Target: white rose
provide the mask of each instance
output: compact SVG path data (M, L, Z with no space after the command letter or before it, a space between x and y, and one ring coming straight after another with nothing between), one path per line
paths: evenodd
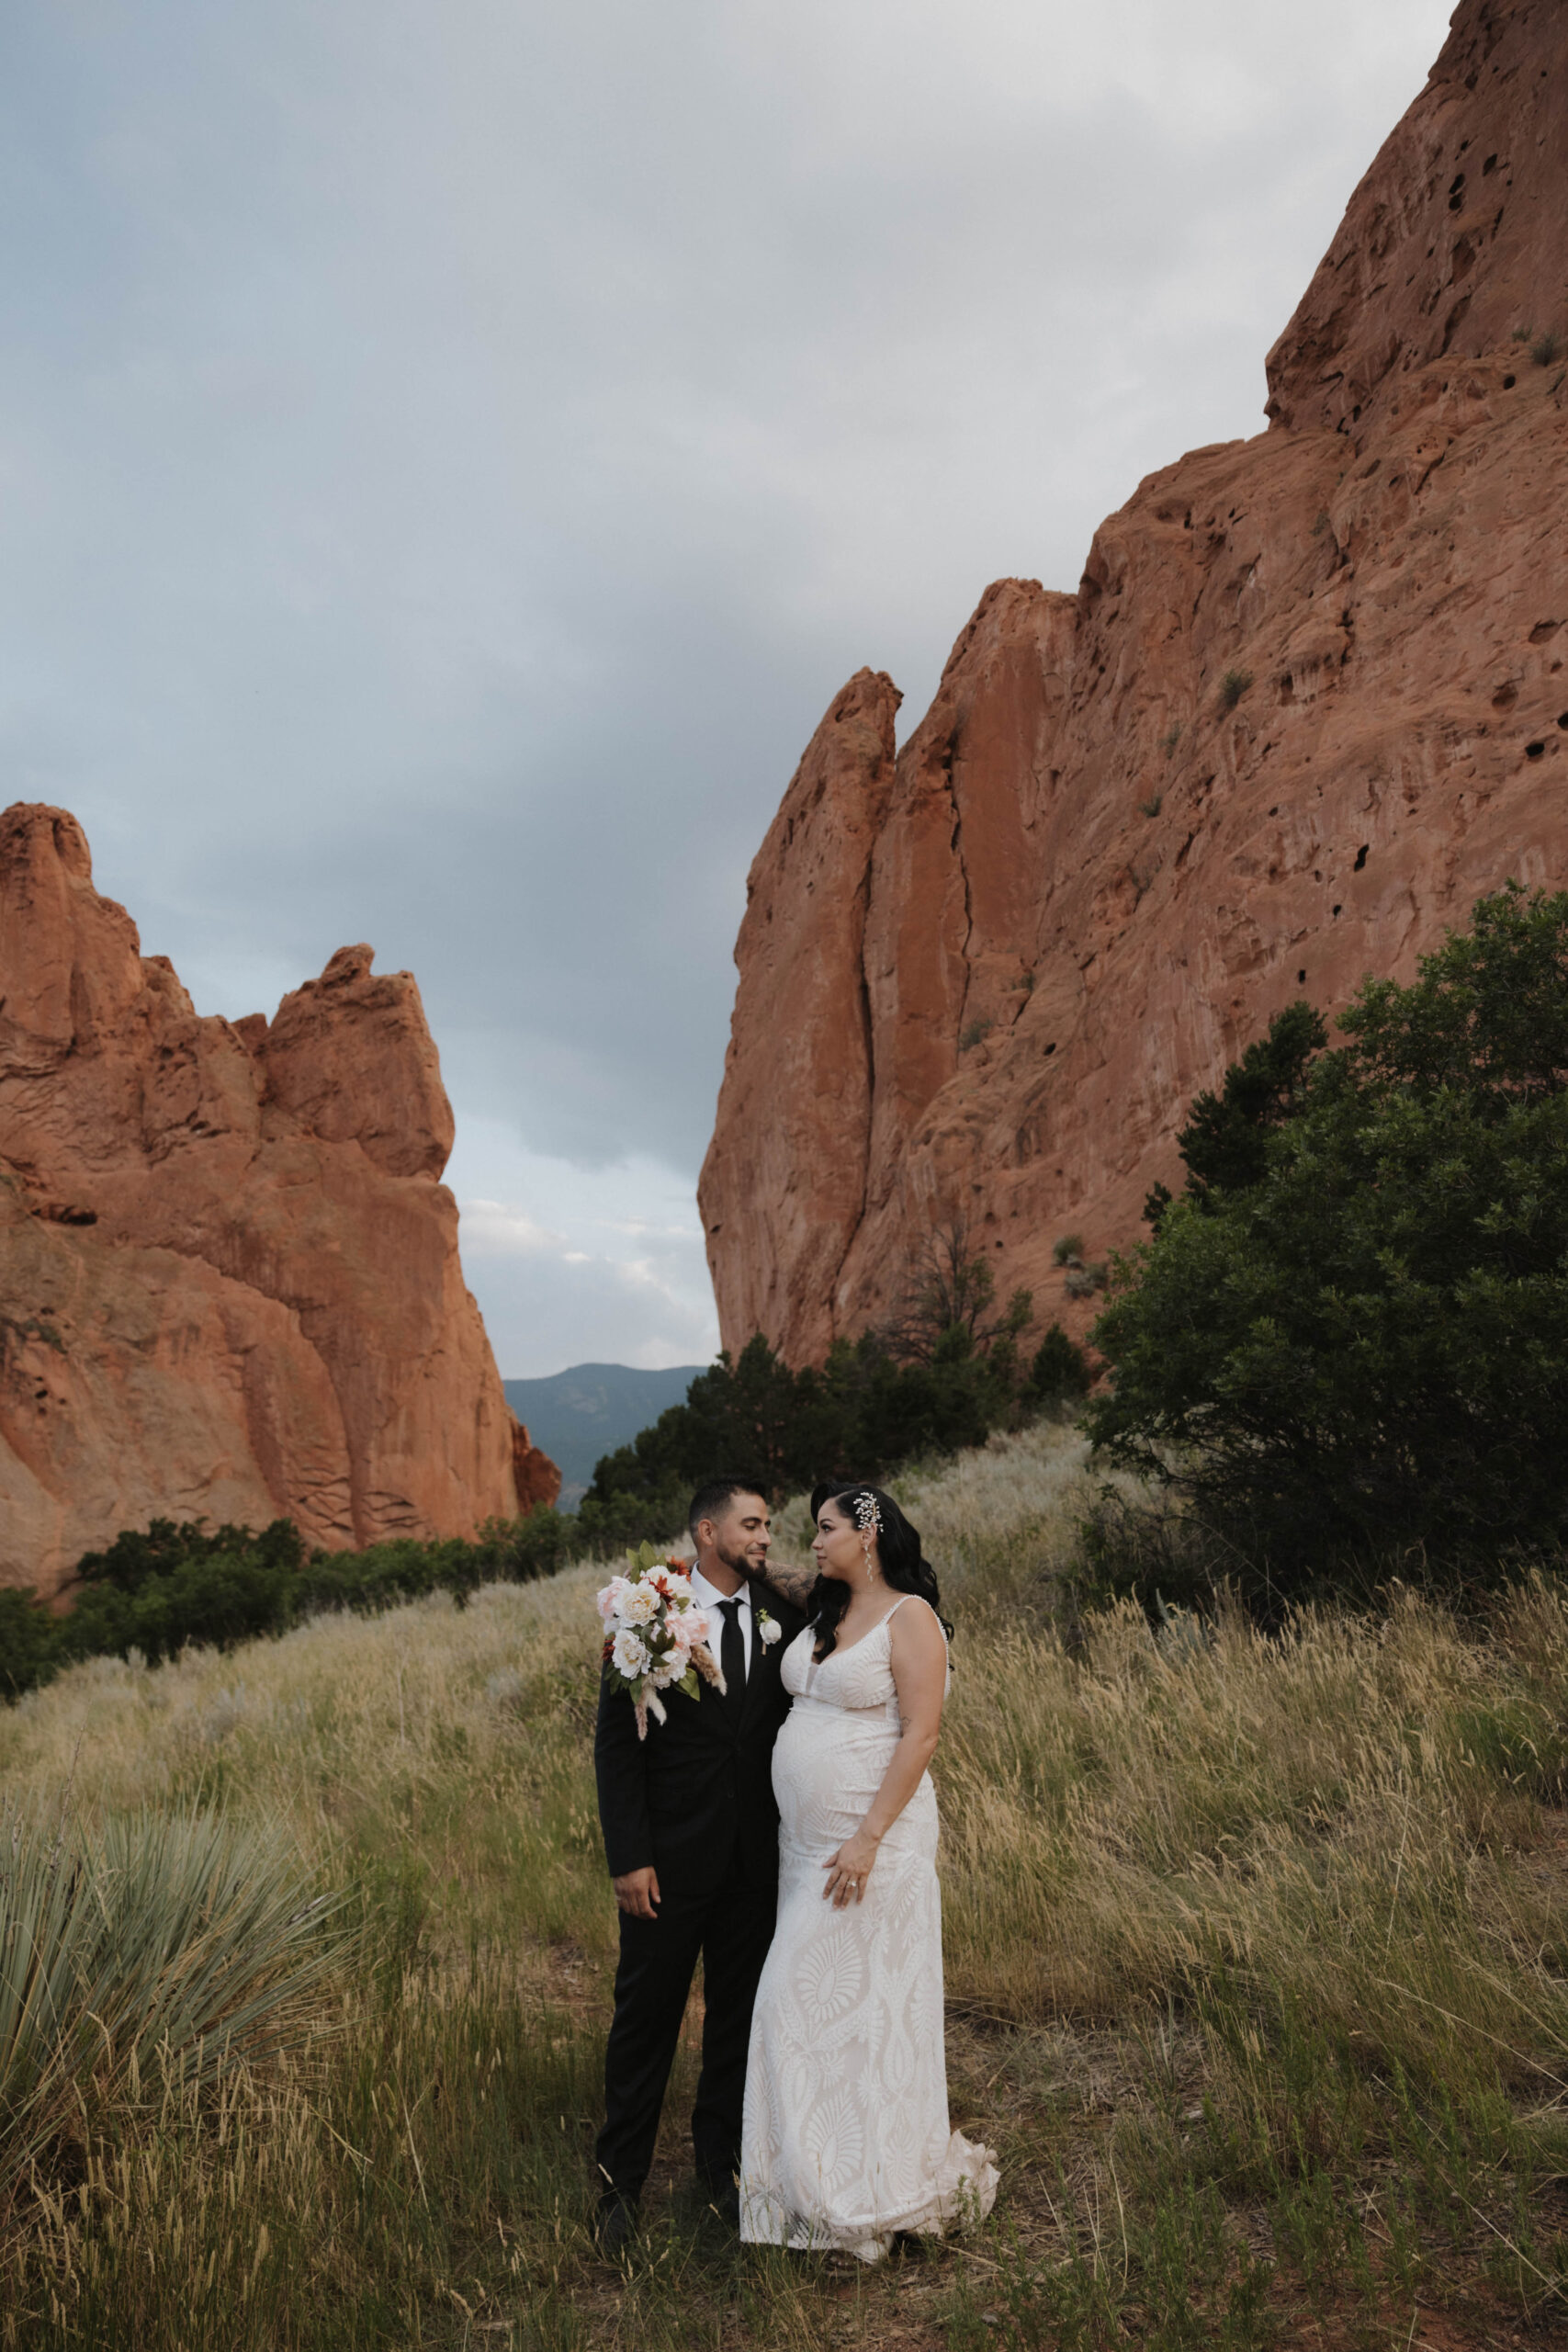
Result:
M689 1579L682 1574L671 1570L667 1576L667 1585L671 1599L678 1604L688 1602L693 1599L693 1589Z
M628 1679L637 1679L646 1673L648 1667L648 1655L640 1636L633 1630L626 1627L616 1635L612 1654L612 1661L616 1669Z
M617 1576L597 1593L596 1600L597 1609L603 1622L608 1624L618 1613L627 1580L623 1577Z
M622 1623L631 1626L645 1624L654 1617L660 1603L660 1595L645 1583L639 1582L630 1586L626 1591L621 1606Z
M782 1629L778 1623L770 1617L762 1617L758 1627L761 1640L764 1646L770 1646L782 1637Z

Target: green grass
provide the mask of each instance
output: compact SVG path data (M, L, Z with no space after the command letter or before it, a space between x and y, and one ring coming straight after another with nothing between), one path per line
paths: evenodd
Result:
M260 1825L175 1808L110 1818L95 1838L11 1818L0 1856L0 2215L24 2196L35 2165L69 2165L107 2116L113 2126L138 2114L151 2069L172 2070L197 2094L234 2070L310 2041L324 1991L354 1964L355 1944L342 1926L343 1900L314 1888L298 1856Z
M343 2352L344 2347L1095 2346L1475 2344L1550 2340L1564 2315L1563 2180L1568 2172L1568 1907L1564 1883L1568 1609L1546 1582L1512 1595L1481 1635L1410 1597L1376 1620L1313 1616L1270 1642L1234 1618L1203 1634L1176 1616L1156 1640L1135 1611L1081 1605L1075 1527L1093 1495L1077 1440L1045 1428L896 1483L939 1566L956 1625L953 1693L940 1757L953 2117L1000 2145L1004 2188L995 2222L975 2239L897 2254L882 2270L737 2249L692 2195L684 2138L696 2064L696 2007L681 2052L637 2258L618 2274L595 2258L587 2229L615 1928L592 1813L593 1570L298 1628L281 1639L163 1666L93 1660L0 1716L0 1770L20 1806L55 1808L69 1779L84 1850L142 1851L141 1884L160 1878L157 1838L198 1819L274 1858L267 1868L345 1894L352 1935L271 2047L141 2032L134 2075L69 2043L76 2107L59 2108L0 2239L0 2346ZM787 1549L804 1544L804 1507L780 1515Z

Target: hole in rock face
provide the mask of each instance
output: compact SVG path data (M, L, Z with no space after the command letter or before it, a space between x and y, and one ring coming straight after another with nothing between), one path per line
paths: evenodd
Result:
M1306 971L1303 967L1298 971L1298 985L1304 985L1307 978Z
M1056 1048L1054 1041L1043 1047L1043 1054L1046 1058L1054 1054Z
M1450 197L1460 192L1464 187L1466 175L1464 171L1461 170L1450 184Z
M1359 848L1354 863L1354 871L1359 872L1364 869L1369 854L1370 844L1362 844Z
M1534 741L1526 745L1526 757L1531 761L1538 760L1543 756L1546 748L1544 741Z
M1342 910L1341 905L1336 904L1332 910L1332 914L1334 919L1337 919L1341 913Z
M1498 160L1498 155L1495 153L1486 158L1483 164L1482 176L1488 176L1496 166Z
M1492 696L1492 707L1502 712L1512 707L1517 696L1517 686L1511 681L1501 684Z
M1548 642L1557 632L1561 625L1557 620L1547 619L1537 623L1530 631L1529 640L1533 646Z
M1517 382L1516 375L1508 374L1503 379L1503 389L1513 389Z
M1560 729L1568 731L1568 711L1559 716L1557 723Z

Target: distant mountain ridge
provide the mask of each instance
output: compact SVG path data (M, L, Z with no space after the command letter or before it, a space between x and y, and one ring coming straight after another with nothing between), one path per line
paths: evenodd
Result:
M669 1407L682 1402L691 1381L705 1367L698 1363L651 1372L615 1363L587 1363L547 1377L503 1381L505 1396L514 1415L528 1427L531 1441L558 1465L562 1476L561 1507L570 1509L581 1498L601 1456L630 1441Z

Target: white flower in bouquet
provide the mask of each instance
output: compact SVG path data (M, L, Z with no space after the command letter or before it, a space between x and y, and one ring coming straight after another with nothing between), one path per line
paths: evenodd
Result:
M643 1643L635 1628L624 1628L615 1635L612 1649L612 1661L619 1673L629 1679L640 1679L649 1669L649 1657Z
M622 1600L627 1589L627 1578L617 1575L604 1587L601 1589L596 1596L596 1606L602 1621L608 1624L617 1617Z
M647 1624L655 1618L661 1607L661 1595L644 1580L629 1585L621 1598L619 1613L622 1623L632 1625Z

